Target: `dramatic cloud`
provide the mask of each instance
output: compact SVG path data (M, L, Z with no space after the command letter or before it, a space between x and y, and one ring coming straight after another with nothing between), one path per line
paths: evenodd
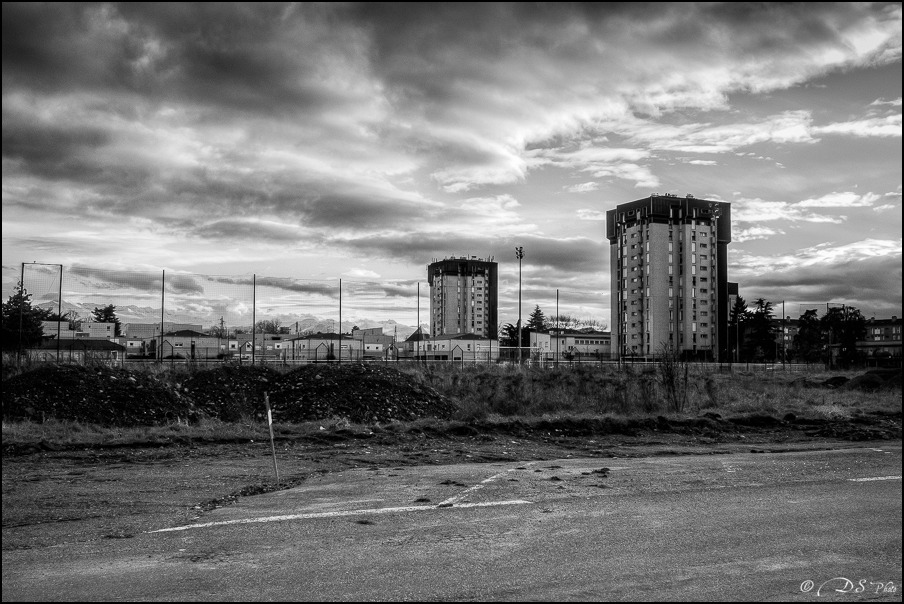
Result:
M509 287L517 265L510 260L514 244L526 247L524 270L537 296L560 287L586 293L596 315L608 306L608 243L602 228L606 209L656 192L695 193L732 202L735 240L756 256L771 248L790 255L822 238L845 246L866 238L891 242L900 237L901 13L901 3L626 3L352 3L127 3L3 3L3 228L4 292L9 291L18 263L43 260L82 267L166 267L168 292L185 296L185 309L214 314L223 308L196 298L207 282L170 282L170 273L269 274L288 279L347 276L417 282L433 258L467 253L500 258L500 276ZM84 284L129 286L83 271ZM285 293L313 293L292 280ZM870 193L897 190L897 198Z
M800 207L808 207L787 202L779 201L767 201L759 199L741 199L732 204L732 219L738 223L780 221L822 223L839 223L845 220L845 216L832 216L803 211Z

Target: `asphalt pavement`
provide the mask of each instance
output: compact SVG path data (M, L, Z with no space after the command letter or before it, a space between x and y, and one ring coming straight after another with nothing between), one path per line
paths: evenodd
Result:
M183 526L163 526L130 539L116 539L3 552L3 601L145 600L182 601L282 600L286 601L447 600L678 600L712 601L863 600L900 601L902 542L901 443L839 448L676 455L626 459L608 458L362 469L318 476L293 489L242 499Z

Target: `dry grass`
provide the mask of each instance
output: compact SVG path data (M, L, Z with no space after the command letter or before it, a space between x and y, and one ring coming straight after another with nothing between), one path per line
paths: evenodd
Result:
M756 413L781 417L789 413L802 417L848 417L855 412L901 412L901 391L899 387L872 392L845 389L809 388L802 382L819 383L833 376L855 377L863 372L827 372L816 370L807 373L763 372L714 373L695 365L688 368L687 404L682 413L676 413L667 400L666 384L655 366L618 367L613 365L562 366L548 369L506 366L469 366L438 365L434 366L409 366L404 370L417 376L420 381L459 401L458 419L482 419L493 415L534 417L548 415L611 414L628 417L641 417L660 414L693 415L708 411L727 416Z
M590 418L613 417L629 419L663 415L674 417L694 416L704 412L715 412L725 417L753 414L769 415L780 418L790 413L802 418L843 419L863 413L900 413L902 409L901 386L872 392L856 390L806 387L803 378L811 384L839 375L852 378L863 372L829 373L814 371L809 373L761 372L712 373L695 366L690 366L686 406L681 414L670 408L662 375L654 366L584 365L542 369L534 367L438 364L434 365L398 365L401 370L413 376L420 382L457 401L460 408L452 422L506 418ZM122 444L166 444L185 439L215 441L244 439L257 440L268 433L267 424L243 417L238 423L206 419L191 425L178 421L169 425L126 428L109 428L64 421L2 423L3 444L46 442L62 445L107 446ZM356 426L343 419L274 426L278 435L286 436L310 434L324 429L404 429L408 426ZM167 379L184 376L184 369ZM420 420L432 424L441 420Z

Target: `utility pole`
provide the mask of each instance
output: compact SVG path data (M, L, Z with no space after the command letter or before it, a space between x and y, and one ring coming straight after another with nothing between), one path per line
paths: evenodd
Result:
M523 251L523 247L516 247L516 256L519 261L519 284L518 307L518 325L517 329L518 333L518 354L519 366L522 362L522 331L521 327L522 317L522 293L521 289L522 281L522 260L524 255Z

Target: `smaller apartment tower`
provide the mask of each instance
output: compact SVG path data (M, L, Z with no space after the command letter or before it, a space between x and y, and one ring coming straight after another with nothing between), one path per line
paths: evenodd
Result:
M486 260L473 256L467 257L463 256L435 261L428 266L428 280L430 287L430 330L433 337L442 335L471 333L493 338L497 337L497 294L498 266L491 258Z
M689 357L715 361L727 360L727 323L729 312L729 290L727 276L727 246L731 239L730 203L667 195L656 195L620 205L606 214L607 237L610 243L610 256L612 307L612 350L620 357L648 357L656 355L669 346Z

